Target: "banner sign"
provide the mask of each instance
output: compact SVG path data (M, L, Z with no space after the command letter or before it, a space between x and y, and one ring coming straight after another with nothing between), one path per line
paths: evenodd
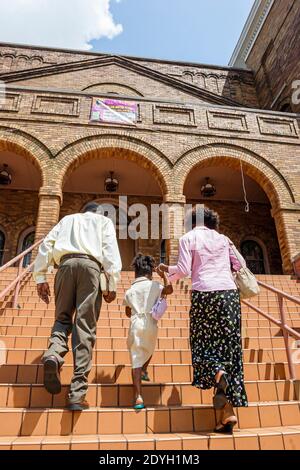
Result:
M138 112L138 108L136 103L121 101L114 99L107 99L93 98L90 121L94 121L108 123L128 124L132 125L136 124Z

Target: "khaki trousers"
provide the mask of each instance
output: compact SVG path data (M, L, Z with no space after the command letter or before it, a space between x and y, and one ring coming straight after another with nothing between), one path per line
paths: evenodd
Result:
M73 258L65 260L61 263L56 274L54 287L56 311L55 316L56 318L49 341L49 348L44 355L43 360L50 356L55 356L59 362L61 367L64 362L64 356L69 351L68 344L68 337L72 331L72 345L74 368L74 374L70 385L69 402L76 403L84 399L88 388L88 377L92 364L92 355L93 349L96 339L96 328L102 302L102 298L100 284L100 266L93 260L82 258Z

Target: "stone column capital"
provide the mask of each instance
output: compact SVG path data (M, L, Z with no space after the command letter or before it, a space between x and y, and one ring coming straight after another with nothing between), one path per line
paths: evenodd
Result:
M299 213L300 215L300 204L294 204L290 203L292 204L287 204L283 206L275 207L271 209L271 213L272 217L274 217L279 213Z
M43 186L45 187L41 187L39 191L39 198L53 198L53 199L57 198L60 200L60 204L62 203L63 199L63 195L61 190L49 187L50 186Z
M165 194L163 200L164 203L173 204L185 204L186 202L186 196L182 195L184 194L179 194L167 193L169 194Z

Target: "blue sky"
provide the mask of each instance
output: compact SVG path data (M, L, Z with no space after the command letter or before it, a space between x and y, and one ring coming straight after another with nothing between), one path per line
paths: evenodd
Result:
M252 6L255 0L123 0L119 1L113 0L110 7L115 22L123 25L123 32L112 39L103 38L99 40L90 41L94 51L136 56L178 60L220 65L227 65Z

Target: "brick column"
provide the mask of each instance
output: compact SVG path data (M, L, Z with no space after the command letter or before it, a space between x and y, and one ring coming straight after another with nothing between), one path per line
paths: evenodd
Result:
M283 271L286 274L290 274L294 273L293 260L296 257L300 250L300 208L295 209L293 206L286 208L281 208L272 211L277 231L279 245L281 251Z
M299 251L298 255L296 255L293 259L294 272L298 279L300 279L300 253Z
M57 224L59 220L60 208L62 200L62 194L58 193L54 194L47 190L47 188L41 188L39 195L39 205L37 221L36 226L36 234L35 236L36 240L40 240Z
M167 194L164 198L164 202L168 207L169 211L168 212L169 238L167 241L167 258L170 265L176 264L178 259L179 238L184 234L184 223L183 223L185 215L185 205L186 199L184 195Z

